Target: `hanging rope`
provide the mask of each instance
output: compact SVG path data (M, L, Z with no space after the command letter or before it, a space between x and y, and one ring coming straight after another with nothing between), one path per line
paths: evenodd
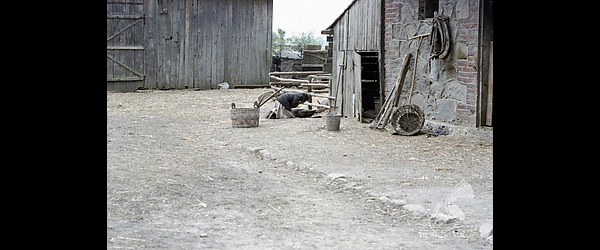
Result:
M430 58L438 58L442 59L447 57L449 53L450 43L449 27L448 23L449 17L439 14L435 11L432 26L431 36L430 43L430 54L431 54Z

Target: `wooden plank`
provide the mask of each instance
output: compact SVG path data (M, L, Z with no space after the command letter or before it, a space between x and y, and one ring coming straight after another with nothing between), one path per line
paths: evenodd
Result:
M355 111L353 116L358 118L359 121L362 122L362 80L361 72L362 70L361 59L361 55L352 50L351 56L352 54L352 65L353 65L352 69L354 85L354 96L355 98L354 103L354 107Z
M142 5L145 3L143 2L138 2L122 1L114 0L110 1L111 0L107 1L107 4L129 4Z
M408 64L412 56L411 52L405 56L401 68L401 72L398 76L396 83L386 99L386 100L375 120L378 120L376 128L385 128L388 122L394 107L396 107L400 96L408 69Z
M281 76L284 75L296 75L294 76L302 75L321 74L329 74L328 72L320 71L296 71L292 72L270 72L269 75Z
M302 83L294 82L270 82L269 85L274 86L300 86L301 84Z
M490 45L488 75L488 95L487 100L486 121L486 125L491 126L492 126L493 108L493 55L493 41L490 41Z
M142 81L145 79L141 77L122 77L120 78L107 78L107 82L118 82L135 81Z
M110 19L107 19L107 37L109 37L114 34L114 20ZM113 63L109 60L107 60L107 78L111 78L114 77L114 63ZM107 13L112 13L112 6L111 4L107 4ZM111 46L115 43L112 41L107 41L107 46ZM113 86L112 84L107 86L111 91L113 90Z
M331 108L330 106L318 104L308 103L308 102L306 103L302 103L305 105L318 107L325 108Z
M141 19L145 16L141 15L116 15L112 14L114 15L107 15L107 19Z
M301 83L300 87L307 87L328 88L329 86L329 84L325 84L311 83Z
M271 79L283 82L288 82L305 83L309 83L309 81L308 80L292 79L282 78L272 75L270 75L270 77Z
M144 46L107 46L107 50L143 50L144 48Z
M142 50L134 50L134 57L133 64L135 67L135 69L144 74L144 81L136 83L136 91L140 87L145 87L145 66L146 68L145 59L145 53L142 48ZM133 26L133 35L134 33L133 42L132 46L139 46L144 48L144 43L145 35L144 31L146 22L144 21L139 24ZM144 8L143 1L142 4L132 5L131 8L134 14L143 14Z
M193 86L193 82L190 78L189 71L190 64L189 66L190 57L192 53L189 48L190 38L190 4L191 6L190 0L186 0L185 3L185 9L186 13L185 18L185 26L184 37L185 35L184 44L184 54L182 55L184 59L184 78L183 82L185 87Z
M177 79L175 85L175 89L184 89L186 85L185 84L184 64L185 54L185 48L184 44L185 38L185 20L186 15L185 10L186 1L178 1L174 4L173 33L173 37L174 45L178 50L178 54L175 59L177 63L177 69L176 74L174 78Z
M115 62L114 69L115 77L127 77L132 75L128 74L128 70ZM115 22L116 26L115 26L117 33L121 33L125 31L128 23L126 19L116 19ZM125 60L124 54L117 50L113 52L112 58L116 59L117 61L121 62ZM120 46L121 45L125 45L125 36L119 35L120 36L115 36L114 45ZM117 4L113 4L113 14L121 13L125 13L124 6ZM122 84L115 84L115 90L121 92L125 92L124 85Z
M267 45L267 51L266 49L267 57L267 61L264 63L266 64L264 69L263 70L264 74L261 80L265 82L269 81L269 77L268 73L271 65L272 53L272 34L273 26L272 22L273 18L273 1L271 0L267 0L266 3L266 9L267 15L266 20L263 21L266 22L267 26L266 31L267 29L265 40L266 38L265 42Z
M269 88L269 86L267 85L233 85L232 89L247 89L264 88Z
M216 52L216 57L213 59L214 67L216 67L216 72L215 87L216 89L218 84L225 81L225 67L224 62L226 46L227 33L227 29L225 25L226 21L226 15L225 17L226 7L226 2L221 0L222 1L216 1L215 15L218 22L216 27L217 29Z
M317 97L327 98L329 99L336 100L336 98L332 96L316 94L311 92L301 91L303 90L289 89L284 89L283 92L284 92L305 93L312 96ZM274 87L276 86L272 86L270 87L275 90L279 90L282 88Z
M139 20L138 20L129 25L115 33L111 36L107 38L107 41L109 41L115 37L122 33L136 24L141 21L143 20L141 19Z
M117 64L128 70L130 72L140 77L142 77L144 76L140 73L127 66L111 57L112 56L107 55L107 58Z
M209 83L209 89L217 89L216 76L217 74L215 65L214 63L216 59L217 48L214 40L217 38L217 27L214 25L210 25L216 23L216 5L214 1L208 1L208 10L207 14L210 21L207 28L210 33L210 37L208 38L210 42L208 46L208 51L207 55L208 55L207 61L208 65L208 69L210 73L209 78L210 76Z
M156 88L156 70L157 66L156 55L156 19L155 17L157 8L156 5L156 1L144 1L143 12L146 16L145 20L145 24L143 28L143 37L142 44L145 48L144 53L144 73L145 77L144 86L146 88Z

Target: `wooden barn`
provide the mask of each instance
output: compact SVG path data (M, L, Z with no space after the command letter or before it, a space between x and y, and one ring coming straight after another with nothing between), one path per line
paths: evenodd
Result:
M473 127L484 126L492 126L493 110L493 0L354 0L332 24L320 33L328 35L331 50L327 56L332 65L331 94L336 97L335 112L346 117L354 117L360 120L377 113L398 81L404 59L410 54L405 81L398 96L399 106L411 103L419 106L423 111L426 119L442 122Z
M215 89L219 83L228 82L230 86L241 85L268 85L271 60L271 46L273 7L273 0L107 0L107 90L123 92L134 91L139 88L176 89L196 88L201 89Z

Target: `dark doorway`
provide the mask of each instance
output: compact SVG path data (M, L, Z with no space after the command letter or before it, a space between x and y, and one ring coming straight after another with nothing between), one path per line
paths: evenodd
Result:
M381 94L379 64L379 53L375 51L359 52L361 58L361 90L362 98L361 102L362 106L362 117L367 118L374 118L381 107Z

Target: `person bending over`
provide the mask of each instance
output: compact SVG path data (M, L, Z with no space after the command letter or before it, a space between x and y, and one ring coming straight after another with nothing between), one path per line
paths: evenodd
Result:
M291 111L293 107L294 108L298 107L298 105L304 103L309 99L309 95L305 93L284 93L277 98L275 102L274 106L270 111L267 116L267 118L275 119L282 118L293 118L295 117Z

